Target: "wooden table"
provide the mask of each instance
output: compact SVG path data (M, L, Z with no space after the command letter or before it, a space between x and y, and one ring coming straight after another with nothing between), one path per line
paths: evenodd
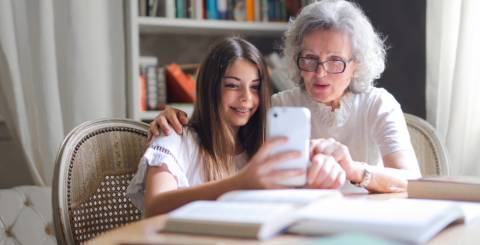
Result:
M159 232L164 226L166 219L166 215L160 215L129 224L125 226L108 232L88 242L87 244L94 245L98 244L105 245L135 245L154 244L158 245L169 244L175 245L186 244L266 244L296 244L312 240L317 240L322 237L308 237L299 235L287 234L281 235L270 240L262 241L248 239L230 238L211 236L189 235L184 234L162 233ZM476 222L468 225L460 224L451 226L444 230L432 239L428 244L431 245L452 244L465 245L476 245L480 244L480 222ZM375 199L406 198L406 193L398 194L386 194L366 195L362 194L358 195L350 195L349 198L371 198Z

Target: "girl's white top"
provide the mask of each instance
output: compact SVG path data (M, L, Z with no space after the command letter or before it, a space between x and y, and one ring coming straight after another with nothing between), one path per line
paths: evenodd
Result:
M126 195L137 208L144 212L144 202L145 180L148 166L160 166L165 165L169 172L176 178L178 188L184 188L204 183L201 163L198 154L199 147L197 141L195 132L191 128L184 127L182 136L178 134L172 129L170 135L166 136L163 135L155 138L149 146L141 159L139 163L137 172L130 183L126 191ZM247 160L246 152L235 156L235 163L238 169L242 168L246 164Z

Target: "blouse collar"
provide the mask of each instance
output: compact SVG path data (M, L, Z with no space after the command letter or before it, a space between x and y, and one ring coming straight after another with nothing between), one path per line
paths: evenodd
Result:
M347 92L341 97L339 107L332 111L332 107L327 105L323 103L318 102L312 99L305 90L306 89L301 89L302 93L304 93L305 98L307 98L307 102L315 119L315 123L328 127L339 127L344 126L351 114L353 110L354 94L351 92Z

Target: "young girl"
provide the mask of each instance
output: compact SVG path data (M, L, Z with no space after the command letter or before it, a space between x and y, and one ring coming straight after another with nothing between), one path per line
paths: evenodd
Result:
M272 168L276 163L301 156L299 152L288 152L272 155L269 150L287 140L281 137L265 142L266 111L269 106L270 97L266 65L259 51L251 44L241 38L227 38L215 45L200 67L197 83L197 99L191 121L181 135L173 133L155 138L141 159L137 173L127 189L127 195L145 216L166 213L191 201L203 199L215 199L225 192L236 189L269 188L280 188L275 183L304 173L300 170L276 170Z

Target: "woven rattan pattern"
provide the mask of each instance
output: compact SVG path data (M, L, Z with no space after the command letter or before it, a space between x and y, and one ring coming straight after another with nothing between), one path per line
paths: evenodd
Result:
M78 207L72 208L71 203L72 171L76 156L81 146L91 138L100 134L122 131L132 133L140 136L146 138L146 133L135 129L120 127L111 127L98 130L87 135L77 144L70 162L69 167L67 190L68 208L70 215L70 220L73 236L76 243L82 243L106 231L140 219L141 215L140 211L133 206L125 196L126 188L133 177L135 173L122 174L116 175L106 175L95 192L91 194L89 198Z
M134 207L125 196L126 187L133 176L133 174L127 174L129 175L110 176L106 176L104 181L101 182L101 185L87 202L81 204L79 208L75 209L72 216L73 221L73 230L75 240L82 242L94 237L103 232L140 219L141 217L139 210Z

